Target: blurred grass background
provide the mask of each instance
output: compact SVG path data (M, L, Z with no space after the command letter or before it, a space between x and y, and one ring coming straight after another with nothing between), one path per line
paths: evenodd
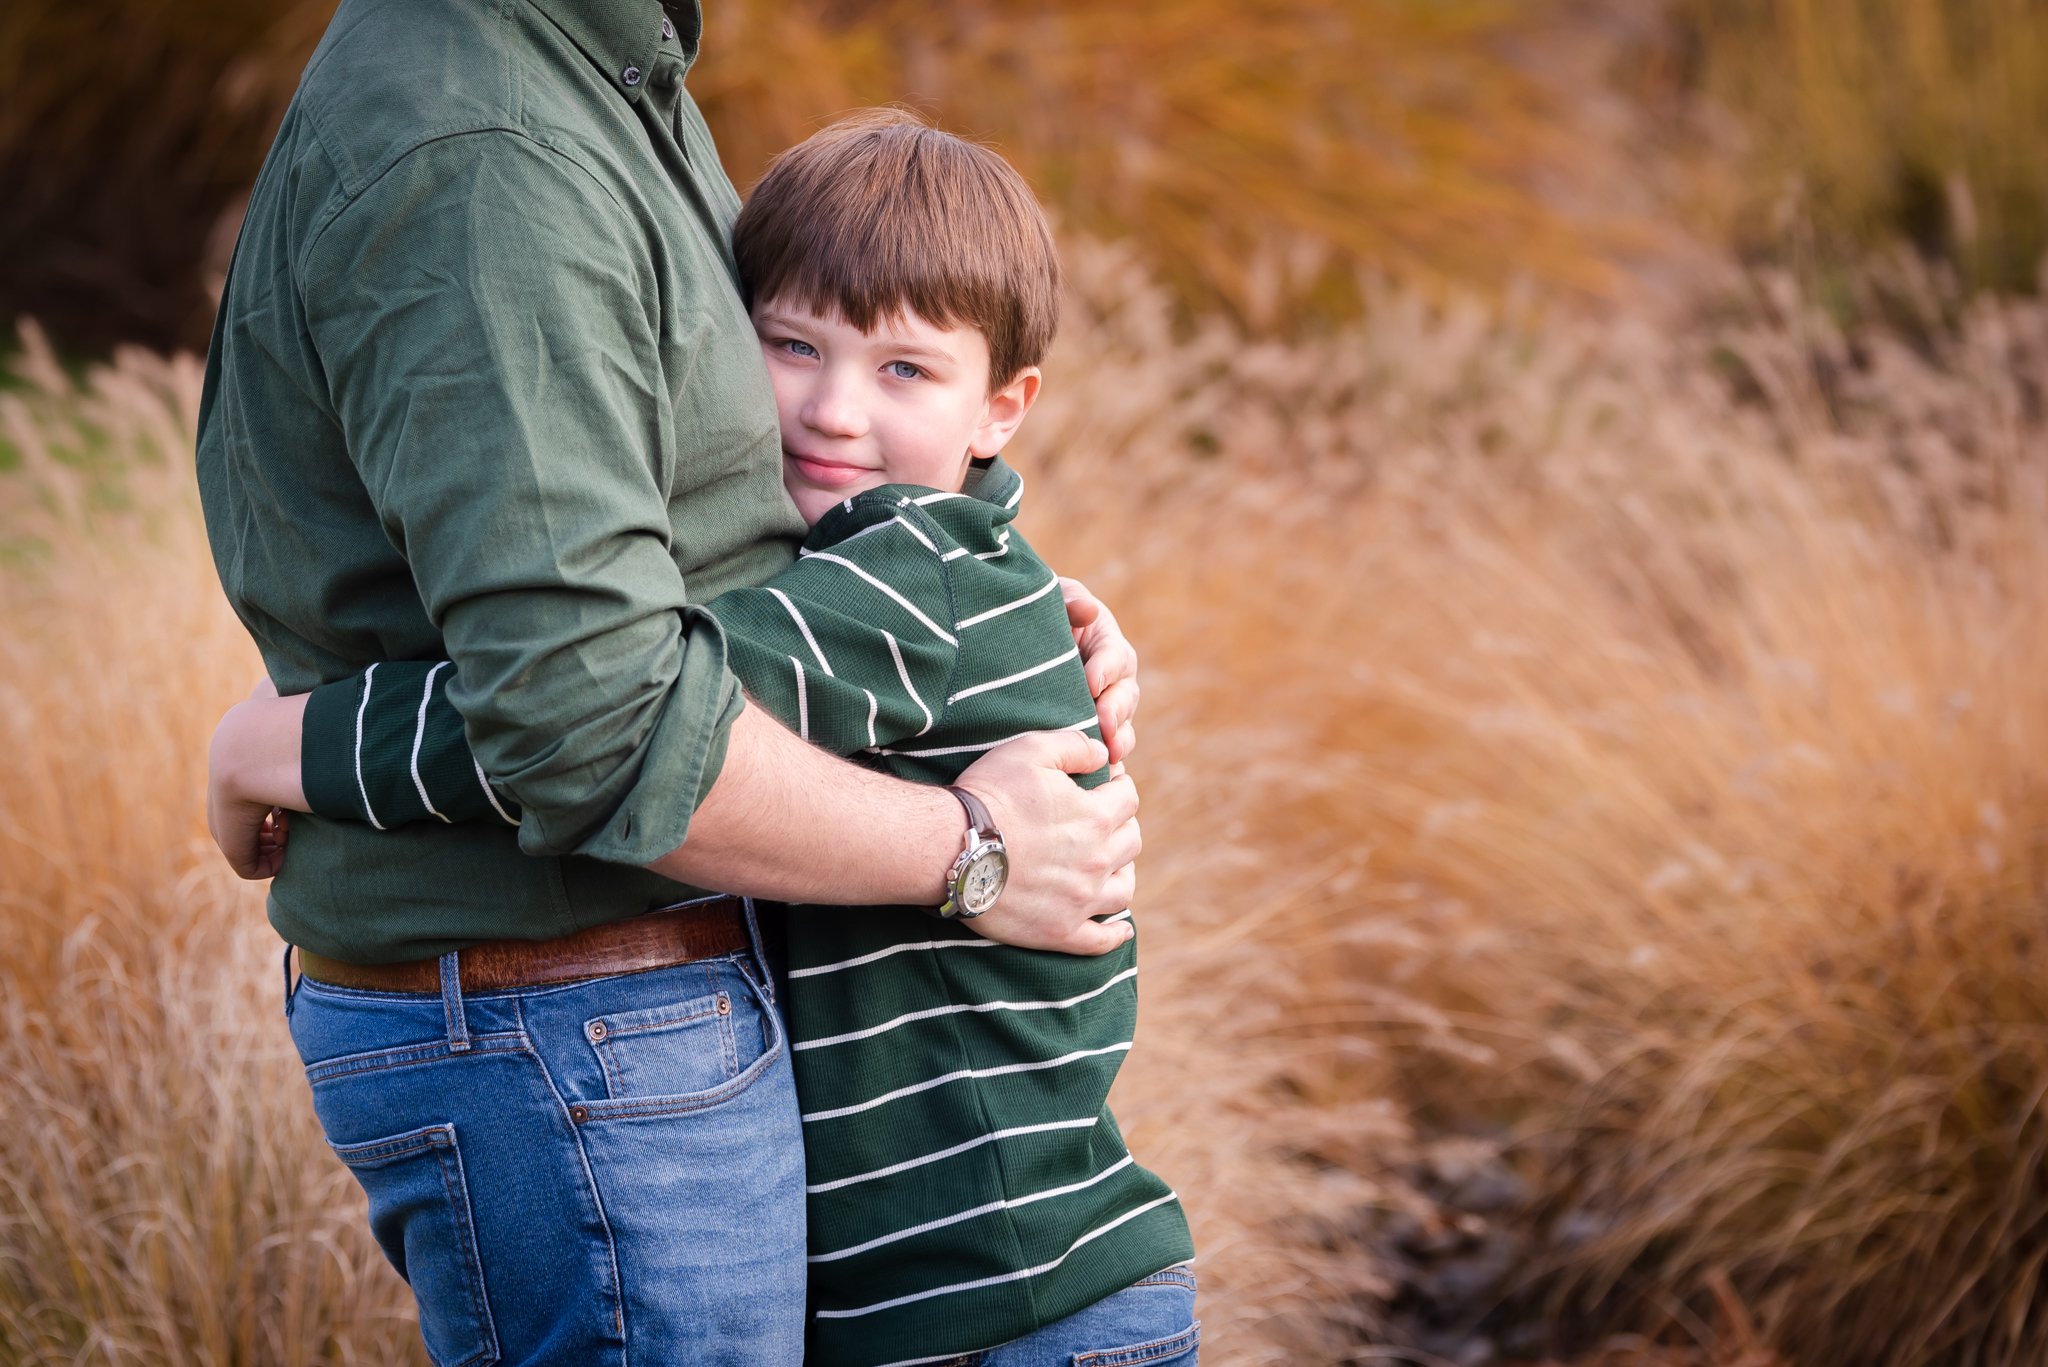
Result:
M935 8L890 0L730 0L708 6L705 58L692 81L737 182L745 186L773 153L846 108L903 100L1003 147L1078 232L1132 240L1182 299L1226 308L1264 330L1310 327L1356 313L1358 267L1490 289L1517 278L1606 299L1692 234L1733 241L1754 257L1818 250L1836 267L1895 237L1954 263L1973 284L2030 289L2048 230L2048 9L2037 0L1286 0L1143 0L1110 8L1063 0L1031 7L981 0ZM202 345L240 202L332 0L213 0L180 6L16 0L0 16L0 315L37 315L67 347Z
M2048 940L2048 307L2037 298L2048 225L2048 0L1193 0L1119 5L712 0L694 88L743 187L772 153L848 107L903 100L1016 158L1059 214L1074 292L1044 402L1019 448L1042 488L1035 542L1115 600L1146 656L1146 1031L1117 1099L1135 1147L1180 1187L1198 1225L1210 1361L2019 1367L2048 1360ZM190 486L197 361L245 189L331 2L16 0L0 12L0 317L26 318L0 367L0 928L0 1363L386 1363L416 1352L405 1293L366 1239L355 1190L321 1144L276 1013L274 944L252 893L217 869L198 818L204 735L256 666L211 577Z

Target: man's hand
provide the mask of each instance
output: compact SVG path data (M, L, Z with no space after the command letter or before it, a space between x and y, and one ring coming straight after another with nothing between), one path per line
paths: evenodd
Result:
M1141 848L1136 785L1121 776L1093 790L1080 789L1070 776L1092 772L1106 762L1103 745L1075 731L1031 734L992 750L956 780L988 805L1009 852L1011 877L994 909L968 923L985 937L1010 945L1085 955L1103 954L1118 947L1134 933L1128 921L1103 925L1091 918L1128 909L1136 880L1132 865Z
M1061 589L1076 643L1081 652L1091 693L1096 699L1102 735L1107 745L1111 762L1120 766L1136 746L1135 719L1139 702L1136 651L1121 631L1110 609L1077 580L1061 577Z
M238 877L255 880L273 878L282 866L289 821L283 806L303 808L303 794L298 777L299 735L306 695L280 699L267 677L258 683L248 700L230 709L217 726L210 745L207 814L209 832Z

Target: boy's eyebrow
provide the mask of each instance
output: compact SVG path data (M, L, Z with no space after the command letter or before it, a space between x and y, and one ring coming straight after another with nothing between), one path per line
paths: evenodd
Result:
M771 310L763 310L758 321L761 326L771 326L795 329L803 326L804 319Z

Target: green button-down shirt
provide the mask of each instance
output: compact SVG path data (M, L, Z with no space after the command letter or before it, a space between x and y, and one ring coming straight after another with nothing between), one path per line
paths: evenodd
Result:
M460 665L459 706L481 767L525 808L520 829L429 824L384 834L350 823L298 820L270 913L285 938L332 956L368 961L424 957L481 937L550 937L688 894L637 867L681 844L694 802L715 776L738 697L716 624L695 604L784 568L804 529L781 489L773 399L738 292L728 236L739 203L683 82L701 29L695 6L630 0L344 0L308 67L253 191L212 342L198 444L200 490L222 583L283 691L303 690L387 659L453 658Z

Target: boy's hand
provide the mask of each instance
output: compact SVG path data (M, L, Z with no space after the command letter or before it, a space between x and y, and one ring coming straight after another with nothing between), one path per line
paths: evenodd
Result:
M1121 631L1110 609L1077 580L1061 577L1061 590L1076 642L1081 651L1090 689L1096 700L1101 731L1112 762L1119 766L1136 747L1135 721L1139 700L1136 650Z
M258 683L248 700L229 709L215 729L210 747L207 816L209 831L235 874L246 879L269 879L281 869L289 824L282 806L304 807L297 773L299 737L306 695L280 699L267 678Z
M1010 879L994 908L967 924L987 938L1011 945L1085 955L1104 954L1125 942L1133 932L1128 921L1104 925L1091 918L1128 909L1135 886L1134 863L1142 844L1137 818L1138 794L1130 778L1118 777L1090 791L1079 788L1070 776L1092 772L1106 761L1103 744L1074 731L1030 734L992 750L955 780L987 804L1009 851Z

